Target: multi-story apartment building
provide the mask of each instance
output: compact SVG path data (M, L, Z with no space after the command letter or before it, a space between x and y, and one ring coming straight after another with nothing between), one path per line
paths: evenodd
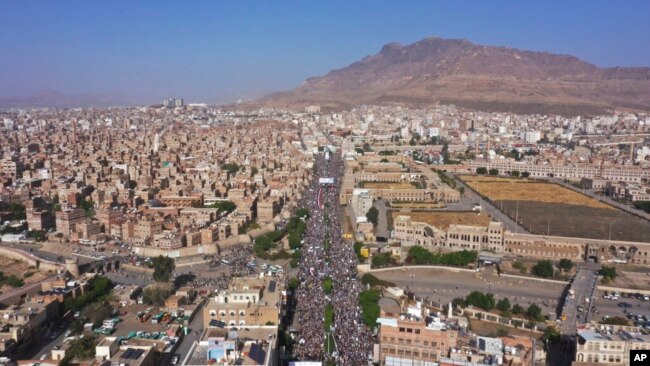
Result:
M151 218L142 218L135 224L133 235L138 238L142 239L151 238L155 235L162 233L163 229L163 225L162 222L154 220Z
M257 201L257 220L262 223L272 222L275 216L280 213L281 206L277 200L267 199L268 200Z
M235 278L227 290L219 291L215 297L211 298L204 308L204 320L206 328L218 328L221 321L227 326L243 326L250 327L279 324L281 308L281 293L280 282L272 278L252 278Z
M82 222L86 218L85 211L81 209L76 208L72 209L69 209L56 212L56 226L57 232L64 234L62 235L70 236L74 230L76 224Z
M369 190L365 189L354 189L350 198L348 204L352 212L355 217L365 217L366 214L373 205L373 199L372 195Z
M29 230L35 230L46 231L55 227L55 221L51 211L47 210L41 210L33 208L28 208L26 211L26 218Z
M433 363L439 361L441 357L446 357L451 347L455 347L458 343L459 335L456 330L431 328L423 321L399 320L398 318L394 326L387 322L381 325L379 336L380 346L380 365L394 365L407 364L412 365L419 364L423 365L428 362Z
M621 328L613 332L595 329L578 331L578 336L576 344L576 353L575 360L572 365L576 366L597 364L618 365L630 365L629 355L631 350L645 350L650 349L650 336L641 333L634 329L628 330Z

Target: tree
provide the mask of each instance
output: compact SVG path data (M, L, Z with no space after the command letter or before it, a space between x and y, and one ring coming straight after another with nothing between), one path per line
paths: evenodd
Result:
M564 258L560 260L558 266L561 270L565 272L569 272L574 266L574 264L570 259Z
M333 287L333 282L331 278L328 277L323 280L323 287L324 293L328 295L331 294Z
M379 211L378 210L376 207L372 206L368 211L366 214L366 218L375 226L377 226L378 222Z
M391 255L390 251L385 253L380 253L373 255L372 260L372 267L375 268L386 267L390 265L391 263Z
M512 171L510 172L512 173L510 173L512 177L518 177L520 176L520 172L516 170Z
M221 169L227 171L229 176L231 176L235 174L240 170L240 166L238 164L234 163L229 163L221 165Z
M650 213L650 201L636 201L635 203L634 201L634 206L638 209Z
M306 208L301 208L297 210L295 216L299 217L300 218L308 218L310 215L309 210Z
M510 302L508 298L504 298L500 300L499 300L496 305L497 310L501 311L502 313L506 313L510 312L511 308L511 306Z
M291 277L289 280L288 284L288 288L293 291L297 289L300 283L299 279L295 277Z
M156 287L148 287L143 292L143 302L148 305L161 306L165 305L165 301L171 293L170 290L162 288Z
M446 265L463 267L475 262L477 258L477 252L464 250L456 252L444 253L432 253L422 246L415 245L410 248L408 253L407 262L416 264L417 265Z
M363 262L365 259L365 257L361 254L361 250L363 246L363 243L361 242L355 241L354 246L353 246L359 262Z
M485 310L489 311L495 308L495 300L493 294L486 294L479 291L472 291L465 299L467 304L481 308Z
M513 304L511 312L514 314L523 314L524 310L522 306L518 304Z
M545 348L548 350L549 347L557 342L561 339L561 334L559 330L558 330L554 327L547 327L544 331L544 333L542 337L543 342L544 340Z
M153 259L153 265L154 271L153 276L154 280L161 282L168 282L171 278L172 274L175 269L175 262L173 258L167 257L160 255Z
M480 175L484 175L488 173L488 172L487 168L483 167L479 167L476 169L476 173Z
M389 161L388 159L384 158L383 157L380 161L380 163L388 163Z
M214 208L218 209L219 213L226 212L226 213L230 213L234 211L237 207L236 204L230 201L218 201L208 207L210 208Z
M611 266L603 266L599 273L605 280L610 281L614 280L617 276L616 270L615 267Z
M252 167L251 170L251 176L255 176L258 172L258 168L256 167Z
M359 294L359 303L361 307L362 315L362 320L368 327L373 328L375 327L377 319L380 314L380 308L378 304L381 295L379 290L372 289L364 291Z
M544 318L542 314L542 310L539 306L535 304L531 304L526 311L526 315L530 318L534 319L537 321L543 321Z
M524 178L528 178L530 175L530 173L526 171L525 171L521 173L521 176Z
M552 263L550 260L539 260L532 268L532 273L537 276L544 278L549 278L553 277L554 273L554 271Z
M493 168L489 170L489 175L495 176L499 175L499 170L495 168Z

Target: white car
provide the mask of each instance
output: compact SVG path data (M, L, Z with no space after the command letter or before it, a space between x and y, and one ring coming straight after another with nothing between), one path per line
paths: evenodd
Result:
M179 360L179 356L177 355L176 355L172 358L171 362L174 366L175 365L177 364Z

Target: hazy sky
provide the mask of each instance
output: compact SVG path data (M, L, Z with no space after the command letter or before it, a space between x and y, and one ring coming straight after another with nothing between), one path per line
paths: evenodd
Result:
M296 86L307 77L321 75L332 69L342 67L367 55L377 53L383 44L394 41L407 44L432 35L448 38L464 38L476 43L571 54L600 66L650 66L650 1L549 1L545 0L525 1L402 1L314 1L116 1L58 1L0 0L0 97L23 95L46 89L72 94L83 92L183 97L187 100L212 102L235 96L252 96Z

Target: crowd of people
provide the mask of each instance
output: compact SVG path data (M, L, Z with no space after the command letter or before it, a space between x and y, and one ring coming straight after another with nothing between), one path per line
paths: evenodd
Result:
M358 299L361 286L356 280L356 273L357 258L352 247L341 238L340 212L338 194L344 167L340 155L333 153L328 161L322 153L315 158L315 173L300 206L308 208L310 214L304 239L303 253L299 268L299 276L300 284L296 292L297 304L296 315L294 322L299 328L298 342L294 348L294 356L302 360L323 360L334 359L337 365L362 365L368 363L368 357L372 351L372 336L360 319L360 310ZM325 309L330 302L334 308L334 326L325 330ZM330 349L336 351L327 353L325 349L326 337L328 333L333 334L334 344ZM327 296L323 288L323 282L330 277L333 284L332 292ZM334 184L329 186L320 186L319 178L335 178Z

